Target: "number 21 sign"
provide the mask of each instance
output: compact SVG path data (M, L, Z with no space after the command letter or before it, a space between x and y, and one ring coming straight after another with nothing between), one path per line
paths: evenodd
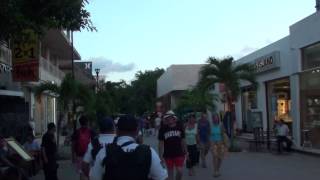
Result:
M38 49L39 44L38 43L38 38L36 34L32 31L28 30L26 32L27 37L28 36L26 40L15 40L13 44L13 63L15 64L24 63L32 61L37 61L38 59L39 54L37 53L39 52Z
M25 31L26 39L22 40L14 40L13 47L12 59L13 63L13 81L20 82L34 82L39 80L39 43L37 35L32 31L28 30Z

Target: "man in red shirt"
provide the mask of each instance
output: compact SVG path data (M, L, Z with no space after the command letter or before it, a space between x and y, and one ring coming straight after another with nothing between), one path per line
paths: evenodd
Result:
M166 121L166 125L165 125L160 128L158 137L159 141L159 153L163 162L165 162L167 167L168 171L169 180L181 180L182 178L182 172L185 159L185 157L187 154L187 149L185 141L185 134L183 126L179 123L178 124L177 118L174 113L173 111L168 111L164 116L164 120ZM176 170L176 178L174 178L174 170Z

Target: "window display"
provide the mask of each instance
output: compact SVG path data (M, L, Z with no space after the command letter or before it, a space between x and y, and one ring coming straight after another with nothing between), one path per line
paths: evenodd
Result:
M308 71L301 74L301 80L300 78L301 86L301 122L301 132L302 144L306 141L308 140L306 138L303 134L303 132L308 132L308 136L310 136L311 145L313 148L317 148L320 149L320 73L316 73L313 71Z

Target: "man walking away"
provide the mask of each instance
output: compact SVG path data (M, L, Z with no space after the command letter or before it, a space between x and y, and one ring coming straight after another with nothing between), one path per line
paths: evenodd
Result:
M117 129L117 137L115 137L113 143L106 146L97 154L96 160L92 169L92 176L90 180L110 180L108 179L117 180L145 180L149 179L158 180L165 180L167 177L167 173L165 169L161 164L160 158L153 149L148 146L144 145L140 145L135 142L135 138L138 134L138 122L133 116L125 115L120 118L118 122Z
M207 167L206 158L207 155L209 151L210 147L210 123L207 117L207 115L206 113L202 113L201 119L199 120L198 125L198 132L200 143L200 155L201 159L202 167L205 168Z
M167 125L160 128L159 133L158 140L159 138L159 151L160 155L162 158L163 162L165 162L167 167L169 176L169 180L173 180L174 178L174 170L176 170L176 180L180 180L182 179L182 175L183 167L185 159L185 156L188 156L187 147L185 141L185 134L184 129L182 125L178 124L177 119L173 111L169 110L164 116L164 120L166 121Z
M277 136L278 150L279 153L282 153L282 145L284 141L286 144L286 151L289 152L291 151L291 147L292 143L290 139L288 137L289 133L289 129L287 125L285 124L283 119L280 119L280 121L278 125L276 127Z
M87 151L88 146L91 141L91 139L95 136L93 132L88 126L88 120L86 116L82 116L79 118L79 122L81 127L77 130L75 132L72 137L72 158L77 170L80 174L80 180L85 180L86 178L84 174L83 174L81 170L81 166L82 160L84 156Z
M93 165L96 158L96 156L103 147L110 143L112 143L115 136L114 125L114 121L110 118L105 118L99 122L99 126L100 134L94 138L90 144L88 146L87 151L84 156L82 166L82 171L86 177L90 177L91 180L91 171L90 169Z
M42 138L42 146L41 144L42 151L42 155L44 162L43 166L45 178L45 180L58 180L57 173L58 166L57 161L57 147L55 135L56 127L54 123L49 123L47 129L47 131Z

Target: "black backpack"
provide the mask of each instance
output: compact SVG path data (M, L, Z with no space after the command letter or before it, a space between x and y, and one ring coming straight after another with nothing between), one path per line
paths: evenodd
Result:
M133 151L125 152L122 148L136 142L130 141L120 145L117 144L117 136L112 143L107 145L106 146L106 157L103 162L103 164L105 167L105 172L103 180L149 180L148 177L150 169L151 163L151 150L149 146L145 145L138 145Z

